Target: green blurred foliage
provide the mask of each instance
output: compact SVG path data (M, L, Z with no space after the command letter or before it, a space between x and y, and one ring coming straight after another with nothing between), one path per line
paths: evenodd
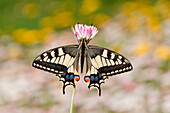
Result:
M4 0L0 0L0 34L10 33L14 30L19 28L34 29L41 29L40 21L44 18L50 16L54 16L62 12L70 12L72 15L72 22L68 24L65 28L69 27L77 22L89 24L93 23L98 25L104 23L107 19L108 21L109 17L113 16L121 11L121 8L124 2L132 1L134 0L91 0L93 1L87 0L35 0L12 0L8 1ZM151 4L153 4L158 0L150 0ZM64 28L59 26L55 28L56 30ZM101 19L105 16L106 16L104 20ZM100 17L97 19L95 18ZM101 20L99 21L96 20Z
M85 11L81 11L81 7L89 8L88 7L85 3L83 7L83 3L85 1L77 0L29 0L12 0L8 1L4 0L0 0L0 32L1 34L5 33L9 33L13 30L20 28L35 29L39 29L42 27L39 25L39 21L43 18L49 16L53 16L61 12L71 12L73 17L73 22L69 26L78 21L81 23L93 23L93 16L94 14L103 13L109 15L113 14L114 13L109 10L116 12L116 4L115 6L116 1L112 1L96 0L94 1L94 5L97 4L99 5L94 9L92 8L96 6L92 6L93 4L90 7L93 9L89 9L89 12L85 13L80 13L82 12L86 12L86 9ZM85 2L91 4L89 0ZM55 29L60 29L60 27L59 27Z

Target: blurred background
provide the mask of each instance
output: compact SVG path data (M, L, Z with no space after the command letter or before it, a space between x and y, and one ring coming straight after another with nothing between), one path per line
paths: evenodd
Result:
M33 68L31 64L34 58L42 52L62 45L73 44L77 44L76 39L70 28L78 22L84 24L90 25L91 23L99 29L99 32L90 43L113 50L122 54L130 60L134 67L133 71L121 74L117 76L110 77L102 87L102 96L98 97L98 91L94 88L89 90L86 84L81 82L77 84L74 106L74 113L170 113L170 0L94 0L12 0L0 0L0 113L68 113L70 105L72 92L72 87L67 87L65 96L62 93L62 84L55 75Z

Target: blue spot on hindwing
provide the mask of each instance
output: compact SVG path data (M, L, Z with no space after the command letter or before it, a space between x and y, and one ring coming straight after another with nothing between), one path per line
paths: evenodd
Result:
M66 75L66 80L69 80L69 75Z
M70 76L70 80L73 80L74 79L74 75L72 73Z
M94 81L94 76L91 76L90 80L93 81Z
M97 82L98 82L99 79L97 75L95 78L96 83Z
M99 79L103 78L102 77L102 76L99 72Z
M66 73L64 73L63 76L64 78L66 75Z

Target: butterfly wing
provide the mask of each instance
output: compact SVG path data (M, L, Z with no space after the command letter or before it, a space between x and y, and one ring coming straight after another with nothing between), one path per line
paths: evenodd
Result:
M99 95L101 95L101 92L100 85L105 82L103 81L106 79L110 76L126 72L132 70L133 68L131 64L128 59L123 56L120 54L105 48L100 47L91 45L88 45L87 48L87 58L86 62L87 64L86 71L87 73L84 79L85 79L86 82L89 81L89 88L93 86L93 87L97 87L99 90Z
M73 85L75 88L75 80L77 81L79 80L78 69L78 63L74 61L76 61L79 57L79 53L78 55L79 50L79 48L78 50L79 45L69 45L67 46L63 46L46 51L35 58L35 59L32 64L33 67L46 71L47 71L54 74L60 78L60 81L62 81L64 85L63 86L63 94L65 94L65 87L68 85Z

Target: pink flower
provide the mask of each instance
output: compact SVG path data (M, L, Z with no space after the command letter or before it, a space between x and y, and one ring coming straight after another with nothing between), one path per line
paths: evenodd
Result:
M71 28L77 39L79 40L83 38L89 40L93 38L97 33L98 32L97 28L93 26L89 26L85 25L83 27L83 24L79 24L79 23L75 25L75 30L73 27Z

